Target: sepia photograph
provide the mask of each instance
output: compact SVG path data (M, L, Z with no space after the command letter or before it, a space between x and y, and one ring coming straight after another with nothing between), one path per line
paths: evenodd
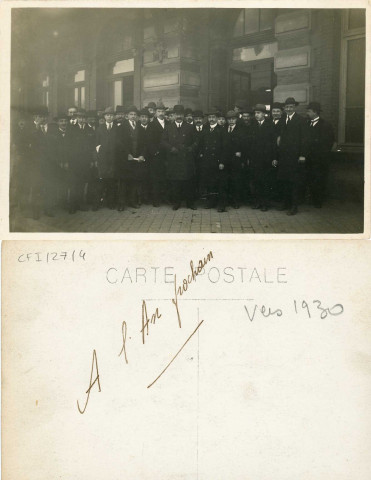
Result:
M238 8L11 8L11 50L9 232L317 234L363 234L364 230L366 18L366 9Z

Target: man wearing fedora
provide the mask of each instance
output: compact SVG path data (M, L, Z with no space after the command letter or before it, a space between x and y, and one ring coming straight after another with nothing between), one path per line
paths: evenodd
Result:
M277 146L276 137L273 125L269 119L265 117L266 113L266 106L262 104L258 104L254 107L255 121L252 122L251 129L249 151L249 163L253 188L255 195L255 202L254 209L260 208L263 212L267 211L269 206L270 184L272 170L277 166Z
M143 171L141 163L145 162L145 150L143 130L138 121L138 108L134 105L127 108L128 119L120 128L120 132L122 143L122 155L118 158L119 194L119 211L123 210L127 201L132 208L139 208L141 200L142 175Z
M185 122L184 117L184 107L181 105L175 105L173 109L175 118L175 121L166 127L163 134L161 145L166 152L166 165L167 177L170 183L171 193L173 205L173 210L178 210L181 204L182 200L185 200L187 207L195 210L194 199L194 187L195 165L194 157L197 146L193 127Z
M217 206L219 212L225 212L227 201L227 194L228 172L226 165L225 151L226 137L226 129L217 124L218 112L216 109L212 109L207 113L208 123L203 127L203 132L200 138L198 147L200 160L199 162L200 172L200 193L206 192L207 198L207 203L206 208L213 208Z
M116 108L115 114L115 118L114 122L118 125L116 126L121 126L125 121L125 107L121 105L117 105Z
M283 200L280 210L288 210L287 215L296 215L298 210L299 195L303 187L305 179L305 162L309 152L309 140L307 123L304 118L297 114L295 111L298 104L292 96L285 100L284 107L286 115L280 132L279 149L279 160L277 176L280 183Z
M114 111L113 107L107 107L103 113L104 122L98 127L96 136L97 170L97 178L95 184L95 192L94 197L93 210L98 210L102 199L105 201L110 209L114 209L117 202L117 159L122 152L121 135L121 130L114 122Z
M311 101L307 107L307 115L309 119L309 151L307 165L308 184L314 206L317 208L321 208L325 197L328 175L331 150L334 143L334 133L331 124L320 117L321 107L320 103Z
M162 137L165 129L169 122L165 118L165 106L160 102L156 107L155 116L148 126L147 147L146 145L149 174L150 191L152 203L154 207L158 207L164 199L165 193L166 174L165 165L165 153L161 145Z
M228 167L230 194L232 206L236 209L239 208L242 200L243 190L244 171L246 162L246 153L247 144L244 129L241 125L237 124L237 113L233 110L229 110L226 115L227 121L225 148L225 155L226 163Z

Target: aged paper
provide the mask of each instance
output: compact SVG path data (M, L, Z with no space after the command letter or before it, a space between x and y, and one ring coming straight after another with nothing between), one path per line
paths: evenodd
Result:
M369 326L370 250L369 242L295 242L291 241L213 242L128 241L124 242L41 241L3 242L3 306L2 479L50 479L150 479L369 480L370 471L370 330Z

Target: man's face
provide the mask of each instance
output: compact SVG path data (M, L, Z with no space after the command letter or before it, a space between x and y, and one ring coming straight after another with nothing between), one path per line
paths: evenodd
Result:
M68 116L70 117L74 117L72 116L76 115L77 111L77 108L75 107L72 107L68 108Z
M255 118L257 121L261 121L264 120L265 116L264 112L260 111L255 111Z
M87 119L87 123L90 125L95 125L96 121L95 117L88 117Z
M44 125L46 122L46 117L42 115L36 115L34 118L34 123L35 121L36 125Z
M135 111L131 111L133 112L128 112L128 117L129 121L136 121L137 119L137 115Z
M218 117L217 121L218 125L223 126L226 124L226 121L225 117Z
M289 116L295 112L295 105L293 104L286 104L284 108L287 115Z
M168 113L169 120L171 123L175 122L176 117L174 113L170 113L169 115Z
M140 115L139 120L140 118L140 123L145 126L148 125L149 121L149 119L148 115Z
M307 115L311 121L312 120L315 119L318 115L319 114L311 109L307 109Z
M118 112L120 113L116 113L115 117L116 121L121 122L124 118L124 113Z
M193 121L193 117L191 113L190 113L186 115L185 118L187 123L191 124Z
M236 117L232 117L227 119L228 123L228 125L235 125L237 121L237 118Z
M179 123L183 122L184 118L184 113L178 112L176 113L174 113L175 119L176 122Z
M59 129L62 129L60 130L65 131L67 126L67 119L63 118L62 118L58 120L58 125Z
M272 111L272 118L275 119L280 119L282 115L282 112L280 108L273 108Z
M208 121L210 125L215 125L217 122L217 116L213 114L212 115L208 115Z
M86 118L83 116L77 116L77 121L79 125L82 125L86 123Z
M98 122L99 122L100 125L105 124L106 120L105 121L105 117L100 117Z
M112 123L114 118L114 114L110 113L106 113L104 116L106 122L108 123Z
M194 117L194 122L196 126L201 126L203 123L203 118L201 117Z
M152 116L156 115L155 114L155 109L151 107L148 107L149 114Z
M234 107L234 111L237 113L240 113L241 110L239 106L235 105Z
M156 115L159 119L163 120L165 116L165 110L163 109L159 109L159 107L156 111Z
M242 119L246 125L249 125L251 120L251 117L249 113L246 112L242 114Z

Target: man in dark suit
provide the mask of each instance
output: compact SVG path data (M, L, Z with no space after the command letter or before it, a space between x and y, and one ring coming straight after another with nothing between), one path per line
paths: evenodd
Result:
M28 143L29 147L28 154L28 163L26 171L26 183L25 188L31 209L33 218L39 219L43 203L47 210L45 203L45 192L43 192L43 187L45 183L45 175L50 172L43 172L43 167L48 164L49 148L49 139L47 136L47 121L48 111L46 107L40 107L34 111L33 124L30 129L28 137Z
M233 208L239 209L242 199L243 189L244 171L246 164L246 150L247 146L246 137L243 127L237 123L237 113L231 109L226 115L228 124L226 132L225 156L226 162L229 166L228 170L229 176L230 194Z
M156 107L155 116L148 126L147 140L146 149L148 158L146 158L149 171L149 188L151 195L152 203L154 207L158 207L164 199L165 193L166 178L165 161L165 153L161 146L162 137L168 122L165 118L165 106L160 102Z
M256 204L252 207L256 209L260 208L264 212L268 210L269 204L269 193L271 173L272 168L276 167L277 163L277 148L276 137L273 126L269 119L265 118L266 108L264 104L258 104L254 107L255 119L251 125L251 129L249 153L249 164L252 176L252 184L254 188L256 199Z
M226 165L225 149L226 137L226 132L225 128L217 124L218 111L214 110L210 110L208 114L208 122L204 127L199 143L200 171L200 191L206 191L208 199L206 208L212 208L218 205L218 212L225 212L227 201L227 194L228 172Z
M175 105L173 110L176 121L165 128L161 144L166 152L166 166L167 176L171 186L173 206L173 210L178 210L184 198L186 201L187 207L195 210L194 199L194 185L195 165L194 156L197 146L193 127L184 121L184 107L181 105Z
M271 107L271 114L272 118L271 119L274 129L276 138L277 143L281 132L282 127L285 121L285 116L283 110L283 105L279 102L274 102ZM273 168L271 172L271 197L278 201L282 203L281 192L279 187L279 183L277 179L277 168ZM277 160L279 163L279 153L277 149Z
M318 102L310 102L307 108L307 115L310 121L309 126L309 150L307 166L308 183L313 203L316 208L321 208L324 200L326 190L331 150L334 143L334 133L331 124L320 117L321 107Z
M120 127L114 124L114 111L113 107L107 107L104 112L104 124L101 124L98 128L95 142L97 155L97 171L98 177L95 183L95 190L93 210L98 210L102 198L107 201L107 204L110 209L114 209L116 205L117 181L116 172L117 160L121 153L121 134Z
M125 203L125 198L127 199L130 206L134 208L139 208L140 199L141 177L142 167L141 163L145 162L144 151L144 137L138 121L138 110L135 106L131 106L127 109L128 117L128 121L124 122L120 128L122 143L122 155L119 159L118 164L118 173L120 181L119 192L119 210L123 210Z
M284 210L288 209L287 215L296 215L298 208L299 194L303 186L305 178L305 162L309 152L309 140L307 123L304 118L298 115L295 110L298 103L294 98L290 97L286 99L284 106L286 117L281 130L279 144L279 149L278 180L280 182L282 194L284 201L280 210Z
M68 211L72 214L76 212L75 170L75 163L77 159L75 128L72 129L68 127L69 121L69 117L65 114L62 113L57 116L57 122L58 128L53 135L53 158L58 169L57 178L58 176L56 189L61 195L63 204L67 204L68 192L69 191Z

